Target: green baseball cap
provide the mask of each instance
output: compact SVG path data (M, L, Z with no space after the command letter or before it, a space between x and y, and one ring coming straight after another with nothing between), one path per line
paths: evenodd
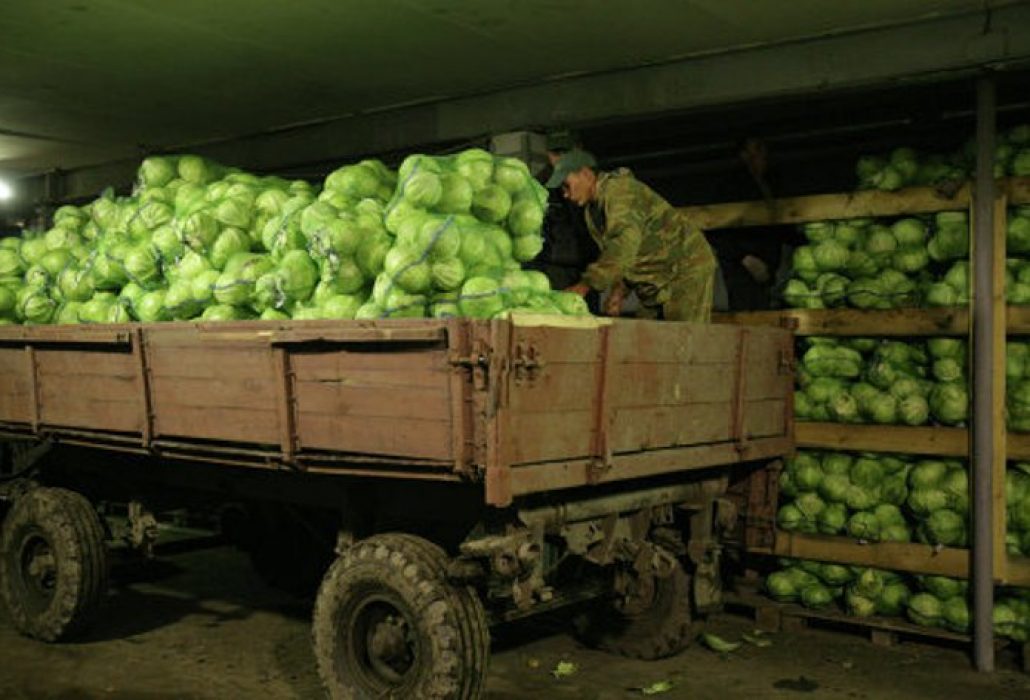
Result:
M553 173L546 183L546 188L553 189L561 186L565 179L569 174L577 171L585 167L596 168L597 162L593 155L586 151L581 149L572 149L561 156L555 164Z

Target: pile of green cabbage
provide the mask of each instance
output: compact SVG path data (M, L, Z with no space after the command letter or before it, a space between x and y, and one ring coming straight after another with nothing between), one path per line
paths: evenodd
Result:
M804 224L800 227L809 243L794 250L792 276L781 292L787 306L797 308L836 308L885 309L907 307L948 307L968 304L970 297L969 251L970 227L966 211L948 211L930 215L875 219L861 218ZM855 166L860 189L896 190L911 185L938 185L969 180L975 160L975 143L969 142L951 155L920 155L910 148L897 148L887 155L862 157ZM1017 206L1008 211L1006 244L1009 257L1006 265L1005 296L1010 304L1030 304L1030 263L1022 257L1030 257L1030 206ZM1030 125L1020 125L1000 135L996 151L995 176L1030 176Z
M777 516L778 526L783 530L814 534L841 535L867 542L887 541L920 543L963 548L969 541L970 488L968 471L962 461L937 459L916 459L906 456L866 453L817 452L803 450L786 462L786 467L780 477L780 506ZM1007 523L1006 543L1009 553L1030 556L1030 464L1014 461L1007 470L1005 487Z
M541 231L546 193L520 161L473 149L449 158L408 157L397 174L376 159L335 169L318 187L304 181L250 174L191 155L146 158L141 166L133 195L120 198L109 192L84 207L64 206L56 211L52 229L0 240L0 323L58 324L201 319L372 319L403 316L471 316L487 318L528 307L537 313L589 313L579 296L552 291L544 274L520 269L542 249Z
M782 530L831 535L845 534L852 539L868 542L888 541L901 542L917 541L932 545L961 546L967 542L967 517L969 510L968 474L962 462L938 460L912 460L906 457L868 453L857 454L802 451L788 461L780 482L780 506L776 521Z
M923 626L944 628L957 633L968 633L972 629L968 585L965 581L938 576L920 575L913 576L878 569L805 560L780 559L782 568L772 573L765 579L765 590L771 598L781 602L798 603L813 609L838 608L855 617L885 616L894 617L905 615L913 622ZM995 634L1021 642L1030 641L1030 589L1003 589L998 591L992 615Z
M792 308L839 308L884 309L906 307L945 307L967 305L970 299L969 244L969 222L966 212L941 212L932 216L900 218L888 224L870 219L858 219L809 223L801 227L810 243L796 249L793 256L793 273L781 292L785 303ZM1030 222L1030 205L1009 208L1006 227L1005 297L1008 303L1018 305L1030 304Z
M916 185L933 186L969 179L974 170L976 155L976 142L972 139L965 143L963 147L948 155L936 154L919 155L913 148L900 147L883 156L864 156L857 161L855 169L860 189L898 190L903 187ZM1030 125L1020 125L999 134L995 150L994 177L1015 176L1030 176Z
M794 408L799 421L923 425L932 422L944 425L963 425L969 417L965 341L949 338L932 338L926 341L903 342L895 340L859 338L808 337L800 341Z
M966 212L941 212L931 216L901 218L893 220L867 218L816 222L800 225L808 243L795 249L792 260L792 276L781 291L787 306L798 308L837 308L884 309L930 305L952 305L968 302L969 221Z
M583 298L576 294L552 291L543 273L523 271L520 265L538 256L544 245L540 233L548 194L518 158L498 158L476 148L448 157L410 156L399 166L397 187L385 213L385 226L394 239L385 254L383 271L375 278L370 302L379 313L388 315L493 317L508 311L580 315L589 313Z
M965 547L968 543L969 517L969 475L962 461L946 459L915 459L907 456L872 453L821 452L802 450L788 460L780 480L780 508L776 521L782 530L811 533L842 534L865 541L916 541L946 547ZM1030 556L1030 463L1011 462L1005 472L1006 548L1010 554Z

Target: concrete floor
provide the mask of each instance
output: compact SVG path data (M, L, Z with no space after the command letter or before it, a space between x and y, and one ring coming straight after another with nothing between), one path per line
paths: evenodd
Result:
M309 644L308 608L266 587L253 575L245 556L226 547L172 555L119 579L101 619L87 638L76 643L49 646L19 637L5 620L0 621L0 699L17 700L101 698L115 700L224 700L238 698L289 700L322 697ZM642 697L639 688L664 680L674 684L671 690L657 697L672 699L803 698L862 700L986 698L1001 700L1030 699L1030 676L1017 671L1013 655L1000 657L1001 670L991 675L973 673L964 652L909 642L887 650L875 647L858 635L811 630L773 635L770 648L747 647L723 657L696 644L677 657L657 662L632 661L581 648L560 628L553 616L496 630L487 694L489 700L572 698L591 700ZM732 640L752 627L745 618L725 615L710 620L709 628ZM549 673L559 661L573 661L579 668L574 675L558 680Z

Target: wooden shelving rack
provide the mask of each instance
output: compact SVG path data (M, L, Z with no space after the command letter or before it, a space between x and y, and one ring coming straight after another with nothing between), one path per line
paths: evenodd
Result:
M728 228L781 225L864 217L886 217L972 209L973 197L969 183L949 190L921 187L890 192L868 191L682 208L704 231ZM906 337L969 336L971 328L971 308L951 308L872 310L842 309L798 309L717 314L716 322L790 327L800 336ZM775 555L871 566L901 571L959 577L969 577L970 550L911 543L864 543L842 536L823 536L777 531L771 547L750 547L754 551ZM796 441L799 448L830 450L882 452L968 458L970 454L970 431L964 428L860 425L796 422ZM995 376L995 440L994 489L994 579L1001 585L1030 586L1030 557L1012 556L1005 551L1005 525L1004 479L1007 460L1030 460L1030 434L1006 434L1004 416L1004 371ZM1030 307L1004 307L1004 278L1000 274L991 288L996 310L995 367L1005 367L1005 340L1008 335L1030 335ZM994 226L996 269L1004 269L1007 207L1030 203L1030 178L1010 178L997 181Z

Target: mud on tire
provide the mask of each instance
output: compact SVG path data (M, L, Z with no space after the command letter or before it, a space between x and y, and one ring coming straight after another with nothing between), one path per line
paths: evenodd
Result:
M0 593L16 628L25 635L48 642L64 639L84 629L95 616L107 590L108 572L104 530L92 505L81 495L64 489L39 487L32 490L17 500L7 515L0 538Z
M695 633L691 596L690 576L678 561L667 577L654 577L654 586L648 598L648 604L641 609L629 610L618 605L616 600L600 601L576 620L576 635L586 644L626 657L647 660L654 660L674 655L689 645Z
M441 700L469 700L480 697L487 668L489 639L484 610L474 590L450 584L445 578L446 556L438 546L420 538L402 534L383 534L361 541L346 550L328 570L316 600L313 624L314 648L320 676L331 697L342 700L378 698Z

